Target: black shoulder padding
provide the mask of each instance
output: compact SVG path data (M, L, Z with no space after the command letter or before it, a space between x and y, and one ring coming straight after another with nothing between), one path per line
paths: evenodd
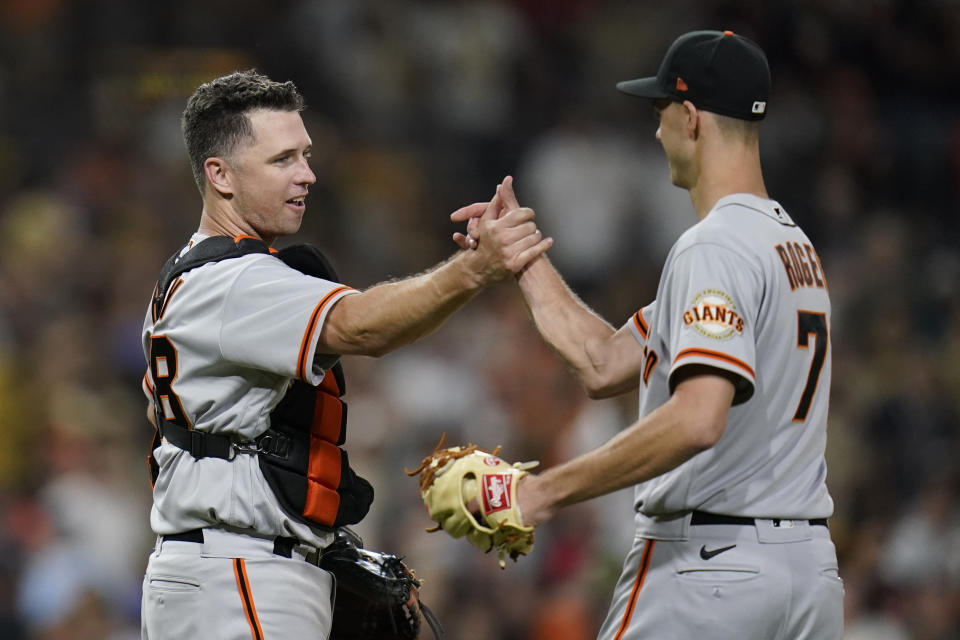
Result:
M213 236L203 240L181 257L182 249L177 251L164 265L160 272L155 299L162 302L166 295L168 288L175 278L184 273L210 262L216 262L253 253L270 253L269 247L261 240L250 237L244 237L235 239L224 236Z
M289 266L307 275L332 281L339 283L339 279L332 265L322 252L313 245L305 244L299 244L282 249L277 253L277 257Z

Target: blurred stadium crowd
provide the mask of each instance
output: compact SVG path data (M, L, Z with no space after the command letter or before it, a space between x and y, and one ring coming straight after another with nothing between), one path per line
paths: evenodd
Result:
M289 242L311 241L329 252L345 281L359 288L426 268L454 251L447 214L462 204L487 199L502 176L513 174L521 201L537 209L539 226L557 240L550 256L584 299L617 325L653 297L665 251L695 216L685 193L670 186L650 107L615 92L616 80L651 74L674 36L695 28L729 28L760 41L773 67L774 94L761 142L769 190L805 228L819 248L833 298L834 381L828 451L829 483L837 505L831 526L846 584L847 640L960 639L960 296L960 190L960 112L954 89L960 79L960 5L950 0L658 1L549 0L322 0L127 2L108 0L1 0L0 5L0 603L0 640L125 640L139 637L139 584L151 544L146 450L151 437L139 384L145 366L139 341L143 315L159 266L195 230L200 206L179 133L179 114L196 84L233 69L256 67L278 80L293 79L306 95L316 174L303 231ZM403 467L414 467L444 431L450 440L503 446L506 457L554 463L599 444L636 417L635 396L592 403L531 328L511 283L484 293L425 342L381 359L346 359L352 459L378 490L371 516L358 528L371 548L403 554L426 582L422 593L455 639L576 640L594 637L632 534L629 491L571 509L539 532L535 553L501 572L493 558L424 530L429 523Z

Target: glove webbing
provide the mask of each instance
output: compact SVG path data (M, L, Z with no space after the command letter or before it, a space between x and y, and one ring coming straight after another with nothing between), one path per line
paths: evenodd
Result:
M462 447L444 449L446 433L444 433L432 453L423 458L419 466L413 470L404 468L405 473L410 477L422 473L419 480L420 489L421 493L433 484L436 473L443 469L450 461L470 455L478 449L478 445L470 443ZM497 456L502 447L498 445L491 453L492 456Z

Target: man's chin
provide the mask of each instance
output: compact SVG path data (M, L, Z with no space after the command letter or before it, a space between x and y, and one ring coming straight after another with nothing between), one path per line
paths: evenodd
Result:
M688 182L678 175L678 173L672 170L671 171L670 180L673 185L679 188L684 189L688 189Z

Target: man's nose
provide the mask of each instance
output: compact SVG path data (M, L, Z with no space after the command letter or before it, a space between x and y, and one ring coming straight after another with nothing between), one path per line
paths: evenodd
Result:
M316 176L309 165L308 161L305 158L301 160L301 169L298 175L298 184L306 184L311 185L316 182Z

